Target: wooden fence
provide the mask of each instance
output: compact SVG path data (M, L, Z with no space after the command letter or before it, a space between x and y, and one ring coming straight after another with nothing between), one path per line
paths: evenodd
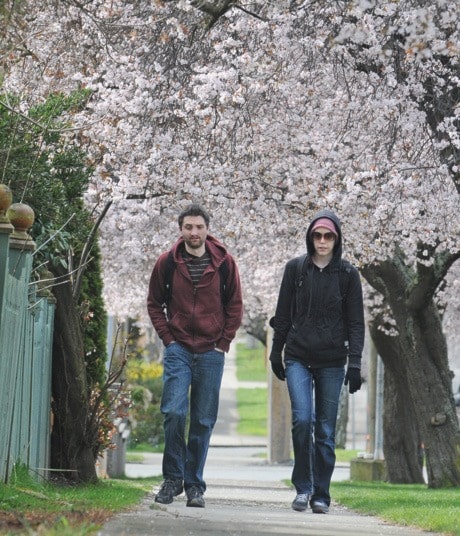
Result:
M33 256L36 246L24 228L11 215L11 223L0 206L0 439L0 482L8 482L16 466L25 464L33 473L46 478L49 463L51 416L51 363L54 311L55 303L51 293L38 283L31 281Z

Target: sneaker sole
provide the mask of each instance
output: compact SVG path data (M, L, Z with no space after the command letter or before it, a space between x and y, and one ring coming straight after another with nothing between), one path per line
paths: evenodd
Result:
M189 507L204 508L205 506L204 502L200 502L193 500L187 502L186 506Z
M156 496L154 500L156 502L162 504L170 504L174 501L174 497L176 497L180 495L183 491L182 489L181 491L176 494L173 496L172 496L170 500L166 500L160 497Z
M161 499L156 498L153 500L157 503L162 504L171 504L173 501L173 499L169 500L169 501Z
M320 514L327 514L329 510L327 507L313 507L312 510L313 513Z
M303 512L304 511L308 508L308 505L303 506L291 505L292 509L295 511Z

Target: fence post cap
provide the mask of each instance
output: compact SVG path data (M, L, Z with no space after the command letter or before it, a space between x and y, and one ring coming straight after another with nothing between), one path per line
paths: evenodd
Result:
M13 196L11 190L8 186L4 184L0 184L0 223L10 223L6 216L6 212L12 203Z
M31 240L31 238L27 231L30 229L34 222L35 218L34 212L29 205L22 203L13 203L8 207L6 214L14 229L12 236L12 238L23 240Z

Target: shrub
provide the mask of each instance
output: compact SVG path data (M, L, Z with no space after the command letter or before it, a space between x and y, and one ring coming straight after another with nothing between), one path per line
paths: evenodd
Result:
M148 362L139 360L135 360L128 363L127 372L127 378L131 393L132 406L129 415L132 427L130 438L130 447L133 448L137 445L143 443L147 443L153 446L163 443L164 439L163 424L163 417L160 410L160 403L163 384L162 379L163 368L161 364L154 362Z

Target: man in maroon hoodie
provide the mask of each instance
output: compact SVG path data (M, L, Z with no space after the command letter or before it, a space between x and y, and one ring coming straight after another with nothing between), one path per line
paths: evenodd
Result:
M168 504L185 489L188 507L205 507L204 495L206 488L203 473L212 431L217 418L220 389L225 357L242 319L242 300L239 273L234 259L217 239L208 234L210 217L201 206L193 204L180 214L178 220L181 236L169 251L162 254L154 265L149 284L147 303L148 312L155 329L165 345L164 354L163 390L161 404L161 410L164 416L165 445L162 465L164 481L155 497L156 502ZM186 418L190 407L190 418L188 441L185 437Z

